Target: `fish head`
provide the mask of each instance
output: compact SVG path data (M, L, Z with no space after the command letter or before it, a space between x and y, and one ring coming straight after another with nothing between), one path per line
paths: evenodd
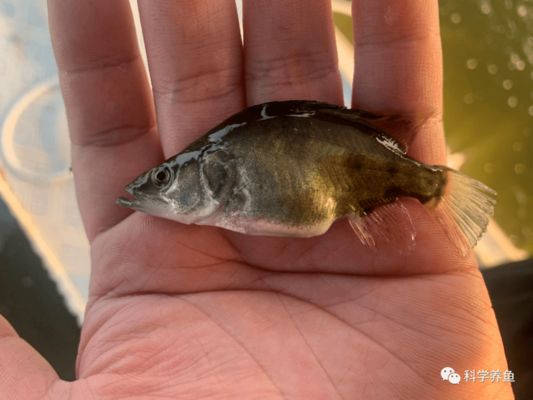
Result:
M209 217L217 210L224 199L224 194L222 189L229 186L227 171L228 167L219 155L207 152L203 153L198 152L181 154L140 175L124 188L130 194L132 199L121 198L117 199L117 204L152 215L177 221L186 224L197 223Z

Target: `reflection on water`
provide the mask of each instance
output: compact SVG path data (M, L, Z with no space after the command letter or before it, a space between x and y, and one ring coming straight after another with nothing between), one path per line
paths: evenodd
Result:
M498 191L498 202L495 218L517 245L533 254L533 150L533 0L440 0L440 9L445 71L444 84L445 124L449 146L452 152L460 152L467 158L462 170L486 183ZM351 39L351 19L335 13L335 23Z
M533 156L533 0L445 0L440 2L445 72L445 122L448 141L452 151L462 152L466 155L465 172L478 178L495 188L500 195L495 218L518 246L525 248L533 255Z

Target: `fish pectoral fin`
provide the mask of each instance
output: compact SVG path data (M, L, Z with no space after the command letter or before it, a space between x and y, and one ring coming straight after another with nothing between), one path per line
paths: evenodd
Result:
M353 215L348 217L349 224L356 235L363 245L371 247L377 247L384 242L392 245L403 253L406 251L411 251L415 245L416 231L407 208L399 201L381 206L364 215Z
M242 210L246 210L250 209L252 200L250 192L248 188L248 185L245 181L238 186L233 189L231 197L232 206L238 209Z

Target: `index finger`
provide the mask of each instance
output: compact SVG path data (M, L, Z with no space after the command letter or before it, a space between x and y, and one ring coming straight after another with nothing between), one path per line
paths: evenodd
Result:
M126 217L131 212L115 205L115 200L123 190L123 186L139 173L160 161L162 157L159 141L156 135L155 120L151 95L143 64L140 55L128 0L112 0L74 1L48 0L50 29L66 108L72 145L72 163L79 206L89 240Z
M426 121L411 142L408 132L400 133L400 140L410 144L409 154L415 158L428 163L445 163L445 149L442 122L442 60L439 21L438 1L412 0L405 2L391 0L354 0L352 5L355 48L355 66L353 100L354 106L381 113L403 115L406 119L415 118ZM413 121L412 125L417 126L419 121Z

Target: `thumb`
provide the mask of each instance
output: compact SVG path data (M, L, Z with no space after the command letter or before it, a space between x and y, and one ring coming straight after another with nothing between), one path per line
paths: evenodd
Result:
M60 380L57 374L46 360L24 340L18 336L14 329L4 317L0 315L0 398L5 399L23 399L27 400L53 398L68 398L68 383ZM65 396L60 395L64 392Z

